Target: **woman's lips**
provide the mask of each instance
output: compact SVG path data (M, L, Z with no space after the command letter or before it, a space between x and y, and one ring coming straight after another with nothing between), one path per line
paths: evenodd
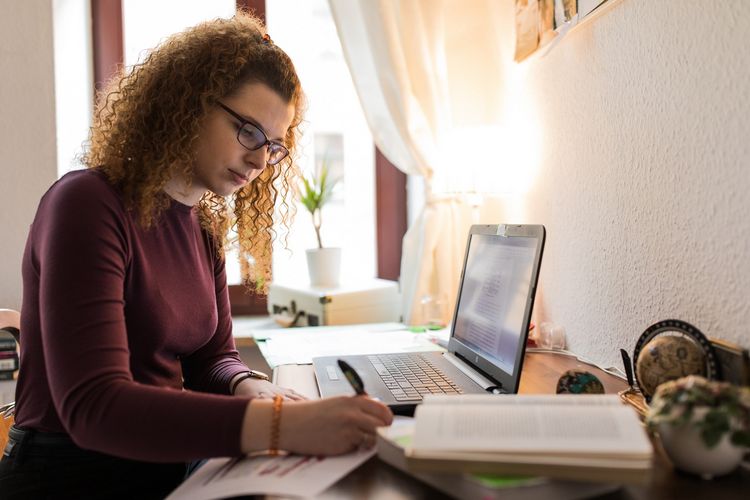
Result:
M232 175L233 179L233 182L237 185L241 186L247 183L248 182L248 178L244 176L233 170L229 169L229 171Z

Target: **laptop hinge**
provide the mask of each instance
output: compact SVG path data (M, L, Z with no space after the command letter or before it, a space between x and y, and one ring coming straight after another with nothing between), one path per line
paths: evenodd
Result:
M485 390L499 386L496 382L491 381L466 365L466 363L458 358L453 354L449 352L443 353L443 357Z

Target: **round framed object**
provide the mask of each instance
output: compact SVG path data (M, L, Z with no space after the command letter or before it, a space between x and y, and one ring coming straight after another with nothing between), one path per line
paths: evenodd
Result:
M633 356L634 370L636 382L648 402L658 386L665 382L690 375L698 375L714 380L718 378L718 364L715 352L707 337L689 323L679 320L670 319L655 323L642 333L636 344Z

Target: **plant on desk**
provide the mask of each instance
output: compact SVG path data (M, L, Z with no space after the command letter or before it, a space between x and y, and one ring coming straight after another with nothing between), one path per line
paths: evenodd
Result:
M311 216L318 244L318 248L306 250L310 281L311 285L332 287L338 285L340 269L341 248L327 248L323 246L321 237L322 217L322 209L332 197L334 188L339 180L331 177L328 164L324 160L319 171L314 174L303 177L300 189L300 199Z
M654 395L647 418L647 426L659 434L664 448L677 468L709 478L731 472L736 468L750 444L750 389L722 382L709 381L699 376L690 376L661 384Z

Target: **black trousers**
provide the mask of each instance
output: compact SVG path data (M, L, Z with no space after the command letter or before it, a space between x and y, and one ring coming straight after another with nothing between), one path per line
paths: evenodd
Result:
M8 444L0 461L0 499L56 499L60 498L93 499L128 499L132 498L157 499L164 498L184 480L187 468L185 463L169 464L141 462L116 457L79 448L65 435L34 432L11 427Z

